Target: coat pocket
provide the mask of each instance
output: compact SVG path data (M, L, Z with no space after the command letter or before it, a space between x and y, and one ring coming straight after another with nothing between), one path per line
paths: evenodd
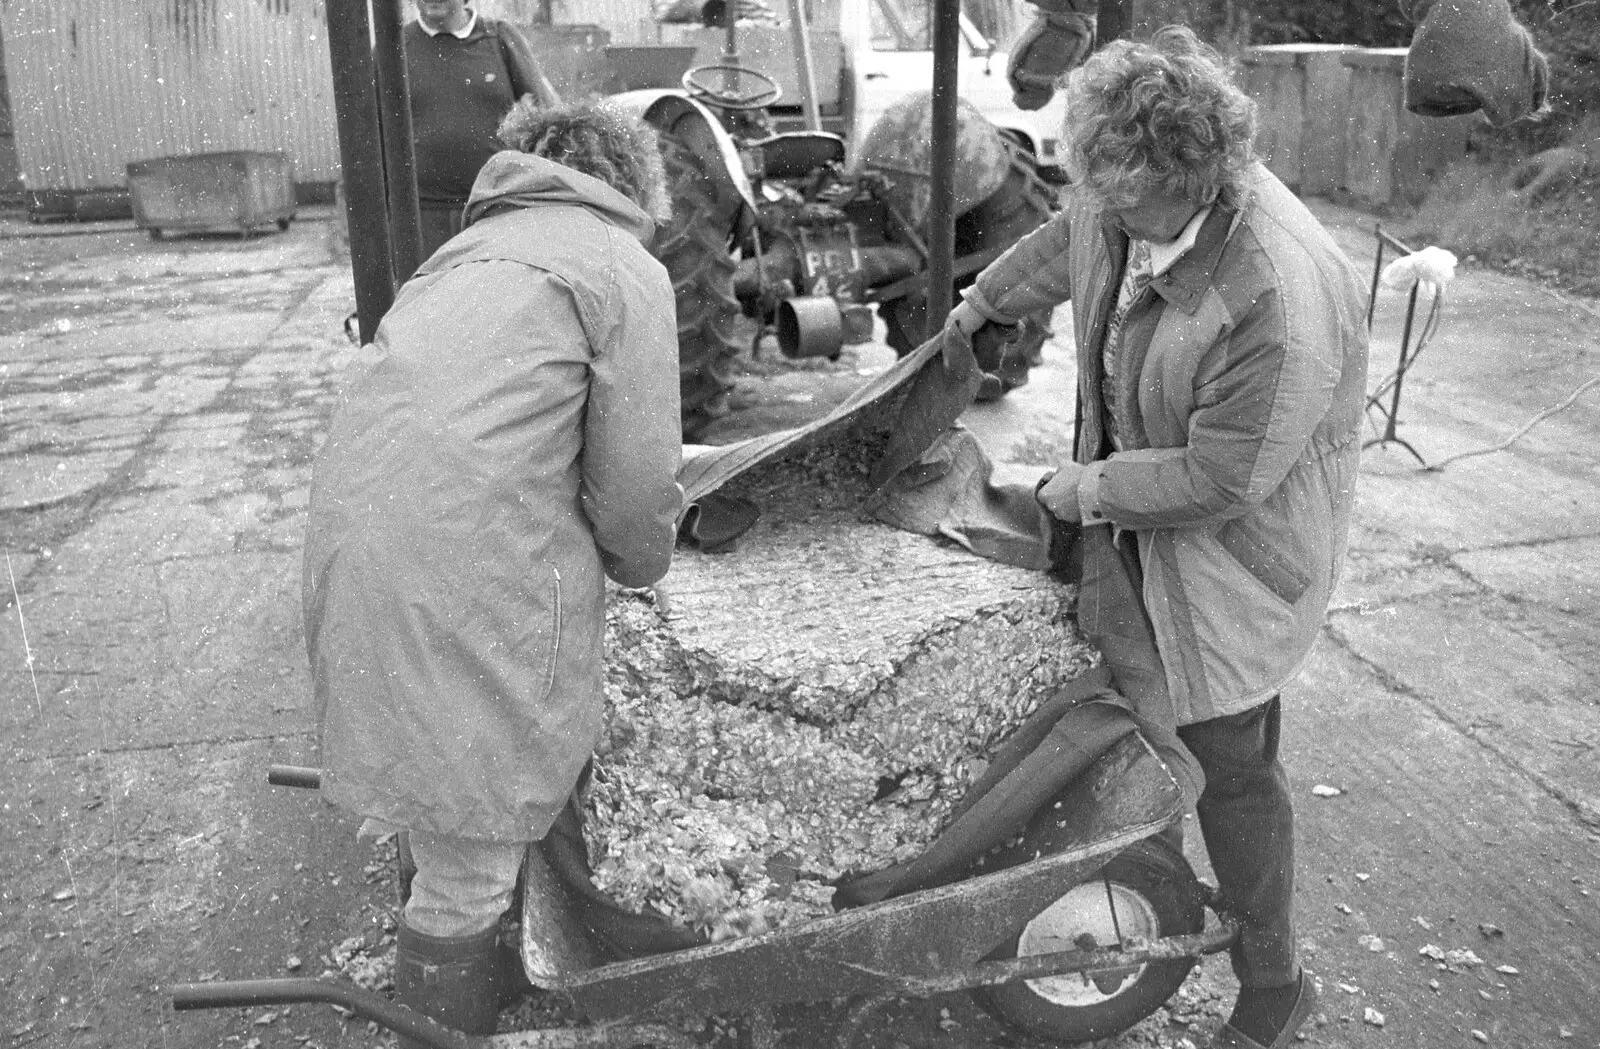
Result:
M1253 516L1228 521L1218 532L1218 542L1238 564L1269 591L1290 606L1296 604L1310 585L1310 574L1302 567L1304 559L1299 541L1290 531L1280 535L1270 535Z
M503 567L511 558L502 555L458 559L454 576L434 575L444 596L435 603L435 652L455 673L478 682L478 687L517 696L522 701L540 702L552 692L558 661L563 622L561 573L555 564L544 560L523 560L521 571Z
M513 651L519 655L525 653L532 658L535 672L533 694L538 699L545 699L552 691L558 658L563 621L561 576L558 568L553 563L540 561L530 582L535 598L527 628L522 633Z

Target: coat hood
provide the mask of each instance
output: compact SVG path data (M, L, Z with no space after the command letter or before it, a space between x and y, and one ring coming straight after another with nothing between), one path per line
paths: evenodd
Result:
M573 204L588 208L600 217L634 235L643 244L648 245L655 231L655 223L647 214L620 192L598 179L538 156L509 150L497 153L488 160L477 176L467 204L465 226L478 221L492 210L501 207L530 207L552 204Z

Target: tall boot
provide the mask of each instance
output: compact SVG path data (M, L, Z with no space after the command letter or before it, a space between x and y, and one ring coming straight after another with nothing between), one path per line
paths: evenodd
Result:
M406 925L403 918L398 927L394 978L397 1002L446 1026L471 1035L487 1035L495 1033L501 998L497 927L463 937L439 937L421 933ZM401 1037L399 1049L422 1049L421 1044Z

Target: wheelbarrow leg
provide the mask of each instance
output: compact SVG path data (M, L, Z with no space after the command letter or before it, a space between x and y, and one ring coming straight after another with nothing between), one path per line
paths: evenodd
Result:
M175 1011L218 1008L309 1003L324 1003L338 1006L432 1049L475 1049L484 1045L484 1041L441 1026L423 1015L370 991L342 982L310 978L224 981L175 985L169 993Z
M618 1023L599 1026L528 1031L477 1037L446 1028L400 1004L346 982L311 978L289 978L180 984L169 989L175 1011L221 1008L318 1003L335 1005L432 1049L631 1049L648 1046L654 1049L699 1049L695 1040L665 1025L653 1023Z

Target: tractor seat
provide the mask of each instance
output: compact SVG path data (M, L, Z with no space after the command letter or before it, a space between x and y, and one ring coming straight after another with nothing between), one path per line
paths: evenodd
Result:
M764 177L779 179L802 177L817 169L830 164L842 163L846 155L845 143L841 137L832 133L816 131L778 133L750 144L762 150Z

